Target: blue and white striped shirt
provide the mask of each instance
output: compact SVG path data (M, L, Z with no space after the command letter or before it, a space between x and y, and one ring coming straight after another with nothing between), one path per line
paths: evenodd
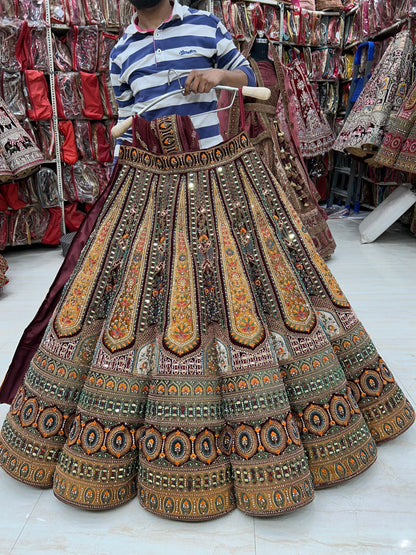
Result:
M187 74L193 69L203 70L215 67L228 70L240 69L248 75L248 86L255 86L256 80L248 62L235 47L231 37L224 26L213 14L183 6L175 0L170 18L160 24L158 28L150 31L141 31L136 24L137 14L133 16L131 23L110 54L110 71L112 84L119 107L119 121L141 110L152 100L172 90L177 90L184 84ZM217 93L213 90L204 94L176 95L166 98L142 115L149 120L172 114L189 115L199 135L201 148L209 148L222 142L217 113L210 111L217 109ZM118 142L125 140L132 141L131 129Z

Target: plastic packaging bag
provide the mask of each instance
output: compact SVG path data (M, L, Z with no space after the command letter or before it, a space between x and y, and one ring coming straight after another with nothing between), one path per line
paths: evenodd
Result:
M0 67L6 70L14 72L22 70L22 66L18 59L17 52L22 41L21 35L21 31L23 23L21 21L15 20L3 19L0 28Z
M88 119L102 119L104 114L99 87L99 81L97 75L83 72L81 70L80 74L80 78L82 86L82 111L84 116Z
M90 72L94 72L97 66L98 50L98 27L94 25L89 26L75 26L67 33L66 42L72 53L73 59L72 67L75 70Z
M101 5L99 0L83 0L84 11L86 18L86 22L90 25L105 25L105 19Z
M46 160L53 160L55 157L55 134L53 124L51 120L45 120L37 122L37 143L44 156Z
M59 121L59 127L61 143L61 158L65 163L70 164L74 164L78 159L78 155L75 138L74 129L71 120L65 121Z
M77 140L76 141L79 157L83 161L91 161L94 156L92 144L91 125L89 121L81 120L74 120L74 132Z
M50 218L48 211L39 205L23 208L17 211L12 211L9 216L9 242L14 246L29 244L33 242L40 242L46 230Z
M16 16L14 3L9 0L0 0L0 14L2 18L15 18Z
M119 0L118 4L119 22L121 29L122 30L130 24L134 9L131 3L127 0Z
M43 0L20 0L17 2L15 2L16 12L16 17L21 20L25 19L31 21L36 22L45 21L45 6Z
M83 3L79 0L65 0L68 14L68 23L71 25L81 25L85 24L85 15L83 9Z
M102 4L104 19L105 17L106 27L118 27L119 23L117 3L113 0L102 0Z
M83 162L78 162L73 165L63 165L63 174L64 192L65 200L75 201L85 203L93 203L98 197L100 190L99 180L95 171L90 165Z
M91 124L92 142L94 150L95 156L95 160L101 163L110 162L111 160L110 148L110 144L109 139L107 134L107 130L104 124L100 122L95 122Z
M59 206L58 188L57 177L56 173L50 168L41 168L36 175L36 180L38 195L39 200L43 208L49 208Z
M18 194L19 198L27 205L39 204L39 198L37 192L37 188L35 182L37 174L33 175L19 181L18 190Z
M49 61L46 36L46 25L34 25L30 27L30 46L29 69L35 69L43 72L44 73L49 73Z
M28 106L27 113L29 118L36 121L40 120L49 119L52 117L52 106L49 99L49 92L47 83L43 72L36 70L27 70L24 72L25 78L25 83L30 103L28 101Z
M55 24L64 24L69 23L67 11L65 3L65 0L49 0L51 18L51 22Z
M73 72L67 73L59 72L55 74L56 96L58 116L62 119L74 119L82 117L82 103L80 95L80 84L79 75Z
M116 118L118 113L118 107L117 102L115 98L114 92L112 87L109 73L102 73L100 76L99 86L100 84L100 94L105 116L111 118Z
M1 96L5 101L11 112L19 119L25 117L27 109L23 88L24 84L22 81L23 74L19 73L10 73L3 70L0 74L0 88Z
M64 72L68 72L72 70L73 60L72 53L66 41L65 37L59 37L52 33L54 56L54 62L55 70Z
M9 224L8 219L9 213L6 211L0 211L0 250L4 250L4 249L8 243L8 230Z
M112 34L105 31L101 31L99 38L98 63L97 71L109 71L109 66L110 52L115 45L119 38L118 35Z
M265 35L271 40L280 40L280 22L279 15L274 6L264 5L264 19L265 23L264 28Z

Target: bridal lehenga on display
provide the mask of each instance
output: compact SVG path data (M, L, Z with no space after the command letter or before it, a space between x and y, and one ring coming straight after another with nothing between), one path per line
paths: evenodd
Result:
M392 439L407 429L415 419L413 410L313 243L276 179L243 132L211 149L198 150L186 118L167 117L153 122L135 121L135 132L142 136L141 146L121 146L119 161L108 188L86 219L51 290L35 321L25 332L1 391L2 400L12 402L0 435L0 464L15 479L42 488L52 488L57 498L74 506L95 510L113 508L136 496L146 509L165 518L206 521L238 508L251 516L279 515L311 503L315 490L345 481L365 471L376 459L376 443Z

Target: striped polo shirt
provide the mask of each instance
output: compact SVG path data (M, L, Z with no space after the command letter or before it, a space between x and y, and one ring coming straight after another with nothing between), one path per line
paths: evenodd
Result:
M213 14L183 6L174 0L171 16L154 30L141 30L136 23L138 14L133 15L132 21L110 54L110 71L112 84L119 107L119 122L144 108L149 101L183 85L189 72L194 69L201 70L216 68L228 70L240 69L248 75L248 86L256 86L255 76L247 61L235 47L231 37L224 26ZM199 135L201 148L209 148L222 142L217 113L211 111L217 108L217 94L213 90L204 94L191 93L185 97L180 93L162 101L141 115L149 120L172 114L187 115L191 117L193 124ZM125 140L132 141L131 129L118 142Z

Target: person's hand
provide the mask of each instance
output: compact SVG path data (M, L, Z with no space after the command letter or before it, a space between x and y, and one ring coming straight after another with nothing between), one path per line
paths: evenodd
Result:
M191 93L207 93L212 90L212 88L220 84L223 76L223 70L219 69L209 69L205 70L192 70L188 76L184 84L184 94L187 95Z

